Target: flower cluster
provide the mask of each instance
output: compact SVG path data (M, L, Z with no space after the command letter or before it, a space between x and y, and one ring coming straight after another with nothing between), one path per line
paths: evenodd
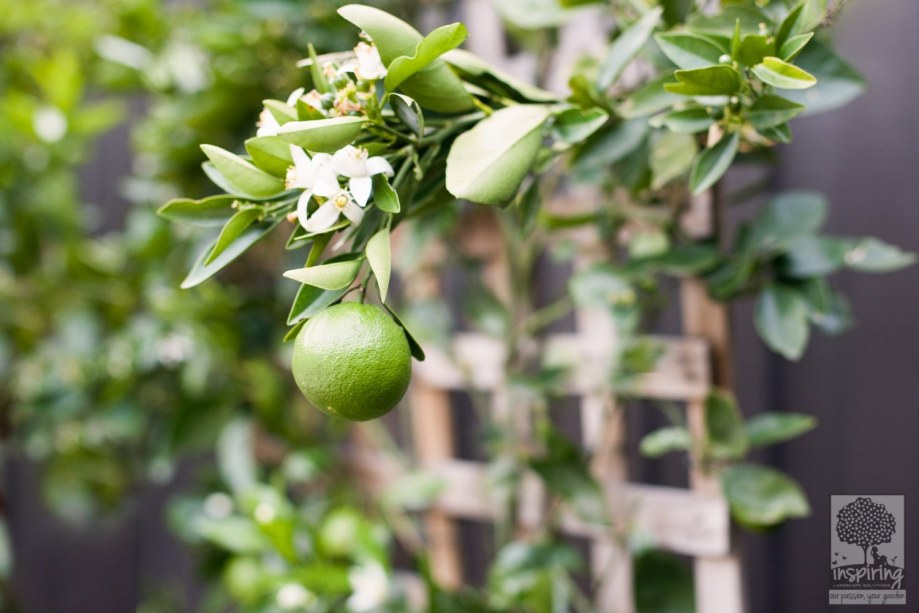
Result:
M311 159L304 149L290 144L290 151L294 163L288 170L285 186L289 189L303 189L296 207L296 217L303 228L310 232L321 232L334 225L342 214L355 226L360 223L372 191L372 176L380 174L393 176L393 169L385 158L378 156L370 157L366 149L349 145L331 154L316 153ZM312 198L320 205L313 213L309 213L309 205ZM347 179L347 188L339 184L340 179Z

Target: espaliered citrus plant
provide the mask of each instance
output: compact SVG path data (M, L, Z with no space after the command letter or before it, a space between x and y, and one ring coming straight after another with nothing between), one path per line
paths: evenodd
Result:
M159 210L166 218L215 230L182 286L193 287L212 277L264 237L284 232L287 251L302 253L303 266L283 273L300 284L287 319L294 345L294 378L316 408L348 419L369 419L388 412L404 393L410 355L423 360L423 351L389 305L392 230L402 222L419 229L468 202L496 207L517 281L530 278L535 254L556 230L592 225L608 247L608 260L574 274L560 303L541 310L525 309L526 320L507 325L520 310L491 297L487 325L512 348L576 306L609 308L622 339L609 390L628 395L629 374L652 365L657 352L637 335L659 299L659 280L668 276L700 278L716 300L755 299L757 329L768 347L793 360L803 355L811 327L835 334L850 324L849 307L826 277L844 267L871 272L894 270L912 263L914 257L876 239L826 236L819 232L828 210L820 194L793 191L770 199L741 226L732 246L688 235L678 223L692 197L716 188L735 162L764 160L775 145L791 140L790 120L803 113L834 109L862 91L862 80L814 33L828 19L825 2L741 1L709 13L679 1L611 7L620 26L603 58L572 75L569 94L561 95L518 81L460 48L467 33L462 23L441 27L425 36L389 14L361 5L344 6L339 14L364 34L353 51L306 58L307 83L282 99L266 100L254 135L239 154L206 144L204 171L225 193L200 200L174 199ZM766 527L809 511L798 485L776 470L741 462L752 447L782 442L812 428L812 419L796 414L770 414L745 421L729 394L715 393L707 404L709 439L701 453L709 465L725 466L722 482L736 519L747 526ZM539 474L551 493L589 516L596 513L597 488L582 452L554 430L544 410L549 398L560 395L559 373L543 365L512 362L514 382L540 411L536 430L542 447L524 458L505 430L494 429L495 467L519 477L521 464ZM485 602L499 610L514 602L537 602L557 577L534 572L525 587L508 568L525 547L527 559L557 559L561 570L576 567L549 528L543 542L522 544L505 534ZM599 186L598 202L574 215L540 208L561 180ZM547 19L502 2L506 17L524 29L555 27L574 11L552 3ZM651 456L689 448L689 435L681 423L647 437L641 447ZM632 64L641 67L639 79L623 77ZM367 303L374 289L382 308Z

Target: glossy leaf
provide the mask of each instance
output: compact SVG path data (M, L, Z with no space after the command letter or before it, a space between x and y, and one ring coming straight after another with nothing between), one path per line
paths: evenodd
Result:
M397 192L391 186L387 177L383 174L378 174L373 177L373 202L380 210L389 213L399 213L401 209L400 200Z
M284 277L292 279L304 284L327 290L337 290L348 287L352 283L359 273L362 263L362 259L353 259L303 268L290 270L283 273Z
M817 80L814 76L802 69L786 62L776 57L765 57L762 62L752 68L752 72L765 83L781 89L804 89L809 88L816 84Z
M764 95L757 99L755 103L746 111L746 117L755 128L762 129L775 127L786 122L800 114L806 107L783 97L772 95Z
M709 114L705 108L697 107L668 113L659 120L660 124L667 127L671 132L686 133L695 133L707 130L716 121Z
M447 63L466 80L486 90L515 101L524 103L557 102L560 98L558 94L536 87L509 74L487 63L476 55L462 49L455 49L445 53L442 59Z
M237 210L232 206L238 200L234 197L229 195L217 195L198 200L180 198L171 200L158 209L157 213L161 216L172 221L200 227L209 227L222 226Z
M401 327L406 337L410 350L412 356L420 362L425 360L425 353L422 347L409 330L401 319L389 306L384 303L384 306L391 316L397 325Z
M251 138L245 141L245 147L256 166L273 175L282 178L286 177L287 169L293 164L289 143L277 136L264 136Z
M265 172L249 162L219 147L211 145L201 145L201 148L220 173L230 185L244 193L262 197L272 196L284 191L284 182Z
M516 105L499 110L477 124L470 130L462 134L454 141L447 159L446 186L450 193L456 197L484 204L502 204L511 199L534 163L542 141L543 127L550 114L549 107L541 105Z
M662 9L658 7L648 12L631 26L621 33L613 42L600 68L597 80L597 84L600 90L606 90L613 84L628 64L642 49L660 20L662 13Z
M691 446L691 438L688 431L685 427L677 426L671 426L654 431L643 437L640 443L640 451L642 455L652 458L657 458L672 452L689 450Z
M699 194L708 189L718 181L728 169L733 161L738 149L740 139L739 133L735 132L728 135L723 136L721 140L712 147L704 150L697 156L690 175L690 188L693 194Z
M779 50L779 55L784 61L789 62L795 58L804 48L814 36L813 32L808 32L808 33L795 36L790 38L782 44Z
M423 113L417 102L411 98L398 93L394 93L389 97L389 102L394 112L401 122L407 127L420 139L424 133L424 122Z
M602 127L608 121L609 115L601 109L592 109L585 111L575 108L564 111L557 116L553 125L552 133L555 138L566 143L573 144L583 141Z
M390 233L388 227L384 227L369 240L366 247L366 257L372 271L377 281L379 292L381 302L386 302L391 273L391 260Z
M801 413L762 412L746 421L745 427L747 438L752 447L762 447L777 444L800 436L816 427L817 421L815 417Z
M670 181L686 174L691 168L698 149L698 146L694 137L688 134L671 132L662 134L654 143L651 153L650 162L653 175L652 186L656 188L662 187Z
M828 206L823 195L817 192L801 191L791 191L780 194L768 201L753 220L743 249L752 253L766 253L782 249L799 237L816 232L823 224L827 216Z
M809 335L809 310L807 302L794 288L782 284L772 283L763 288L756 300L754 318L755 326L760 336L771 349L790 360L796 360L800 358L806 346Z
M746 455L749 446L746 436L742 415L733 396L729 393L718 391L711 391L707 397L705 403L706 439L706 450L709 456L716 459L729 460L741 459Z
M902 250L898 247L873 238L866 238L858 241L845 255L845 262L852 269L864 272L873 272L878 273L894 271L912 265L916 260L916 255Z
M740 77L736 70L730 66L722 65L717 65L691 70L678 70L674 74L679 83L668 83L663 86L665 90L672 93L689 96L702 96L731 95L737 92L741 85Z
M256 242L268 234L280 223L280 219L270 221L268 220L251 225L239 236L215 259L210 264L205 264L205 260L212 250L214 245L208 245L202 253L181 285L183 289L191 288L210 278L246 251Z
M831 49L817 40L812 40L795 59L795 64L816 77L817 81L815 86L805 91L792 89L782 95L806 106L805 114L814 114L831 110L841 107L860 95L865 89L864 79L848 64Z
M805 517L811 513L805 496L799 485L783 473L774 469L750 463L743 463L729 467L722 473L721 478L724 493L729 502L732 514L736 520L742 524L753 527L766 527L776 525L790 518Z
M430 66L434 60L446 52L459 46L466 38L468 34L466 27L461 23L455 23L437 28L419 42L411 56L401 56L396 58L389 64L384 81L384 85L387 91L392 91L399 87L406 79Z
M624 100L617 110L624 119L632 119L646 116L669 108L683 99L680 95L666 91L665 85L672 84L672 76L666 74L644 85Z
M843 267L846 261L846 254L852 249L852 240L807 234L799 237L790 242L786 251L781 260L781 268L783 275L796 278L804 278L828 275Z
M775 55L775 47L771 39L767 36L756 34L744 36L735 55L735 59L745 66L753 66L761 62L767 57Z
M262 208L247 208L239 211L229 220L223 228L216 241L213 248L205 261L205 265L211 264L215 260L246 231L246 229L262 216Z
M725 54L723 50L714 43L710 39L687 32L669 32L655 35L655 39L662 52L677 66L682 69L697 69L719 64L721 56Z
M345 116L332 118L308 121L289 122L279 129L278 136L289 143L299 146L308 151L315 152L332 153L354 142L360 135L366 122L364 117Z

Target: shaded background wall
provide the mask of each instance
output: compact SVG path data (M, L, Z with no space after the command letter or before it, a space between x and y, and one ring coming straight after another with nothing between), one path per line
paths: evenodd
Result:
M786 470L801 482L810 497L814 515L767 534L743 536L751 613L807 613L828 609L829 493L905 493L908 535L919 529L919 446L919 326L913 321L919 304L919 266L889 275L841 274L836 281L853 302L858 322L856 329L838 339L816 335L801 363L789 363L765 350L753 331L751 304L738 305L733 314L736 337L735 369L738 396L745 411L792 410L816 414L821 425L814 433L769 452L765 460ZM835 32L841 54L869 79L869 92L842 110L794 122L795 143L782 148L782 161L772 174L775 188L809 188L825 192L833 205L828 230L838 234L876 235L912 251L919 251L919 2L863 0L850 3ZM189 586L195 565L170 537L162 517L163 491L151 487L111 525L89 534L62 525L44 512L32 487L35 478L25 466L10 471L10 515L14 527L28 525L28 530L15 530L21 593L27 611L115 613L134 610L143 587L138 577L153 576ZM112 176L128 172L123 131L109 135L86 172L88 199L119 206L112 193ZM907 539L907 589L909 603L919 598L919 543L919 542Z

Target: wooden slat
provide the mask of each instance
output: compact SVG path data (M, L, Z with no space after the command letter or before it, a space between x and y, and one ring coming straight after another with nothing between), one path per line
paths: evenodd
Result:
M424 347L428 358L423 362L415 364L415 376L429 386L446 390L464 389L491 390L501 385L504 369L505 349L501 341L476 333L464 333L455 335L450 352L431 346ZM709 389L709 374L707 348L704 342L690 338L647 336L646 340L660 345L662 352L654 371L638 376L632 392L637 397L666 400L687 400L704 398ZM603 353L596 349L603 341L594 335L556 334L547 339L545 350L545 363L552 366L566 366L571 368L567 392L574 394L586 394L607 388L612 373L604 366Z
M626 509L623 521L630 533L638 535L643 541L663 549L691 556L723 556L729 552L729 512L723 497L702 494L679 488L633 484L611 489L606 481L604 490L609 504ZM494 520L496 513L488 483L485 464L463 460L447 460L427 469L444 483L444 489L432 506L447 516L480 521ZM399 478L402 470L397 464L378 454L364 450L356 450L351 456L357 473L363 476L372 490L383 487ZM574 536L596 539L609 537L615 527L584 521L567 510L561 514L560 526L562 531ZM538 477L531 472L523 476L524 489L539 483Z

